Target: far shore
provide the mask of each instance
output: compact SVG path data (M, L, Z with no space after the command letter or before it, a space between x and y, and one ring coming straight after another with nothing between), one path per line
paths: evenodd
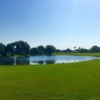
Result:
M79 56L89 56L96 57L100 57L100 53L76 53L72 52L68 53L64 52L55 52L51 55L48 56L57 55L66 55ZM11 56L0 56L1 57L24 57L37 56L44 56L42 55L13 55Z
M57 53L56 51L55 53L52 54L55 55L68 55L81 56L91 56L96 57L100 57L100 53L72 53L60 52Z

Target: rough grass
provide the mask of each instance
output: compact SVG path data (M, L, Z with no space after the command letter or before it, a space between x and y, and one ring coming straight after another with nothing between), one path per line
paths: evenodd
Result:
M64 64L43 65L21 66L1 66L0 69L0 100L100 100L100 60L92 60L94 61L89 61L76 63Z
M100 57L100 53L66 53L62 52L56 53L55 51L54 55L70 55L83 56L89 56Z

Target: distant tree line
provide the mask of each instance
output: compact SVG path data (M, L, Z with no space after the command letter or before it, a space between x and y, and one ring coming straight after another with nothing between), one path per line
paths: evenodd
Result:
M66 50L62 50L62 52L70 52L83 53L96 53L100 52L100 47L99 47L95 45L96 46L92 46L90 49L80 48L82 47L76 48L75 46L74 50L72 50L68 48Z
M27 42L21 41L15 41L17 42L10 43L6 45L2 43L0 43L0 56L10 56L19 55L23 56L32 55L51 55L54 51L55 53L56 48L52 45L48 45L45 47L41 45L37 47L30 48L30 46Z
M30 48L30 46L27 42L23 41L15 41L17 42L10 43L6 45L2 43L0 43L0 56L10 56L19 55L23 56L32 55L51 55L55 52L63 52L68 53L72 52L83 53L91 53L100 52L100 47L96 46L93 46L89 49L81 48L80 46L77 50L76 48L76 46L74 50L72 50L68 48L64 50L57 49L52 45L46 45L45 47L41 45L37 47Z

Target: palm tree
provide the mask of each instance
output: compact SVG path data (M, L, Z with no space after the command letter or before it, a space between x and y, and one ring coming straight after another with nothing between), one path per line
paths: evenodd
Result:
M74 48L74 52L76 53L76 45ZM74 55L76 55L75 53Z

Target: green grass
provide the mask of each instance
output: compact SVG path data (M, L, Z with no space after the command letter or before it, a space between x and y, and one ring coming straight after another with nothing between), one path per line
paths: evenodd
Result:
M100 57L100 53L65 53L61 52L57 53L55 51L54 55L70 55L83 56L91 56Z
M100 60L92 60L94 61L89 61L76 63L62 64L43 65L34 65L18 66L1 66L0 69L0 100L100 100Z

